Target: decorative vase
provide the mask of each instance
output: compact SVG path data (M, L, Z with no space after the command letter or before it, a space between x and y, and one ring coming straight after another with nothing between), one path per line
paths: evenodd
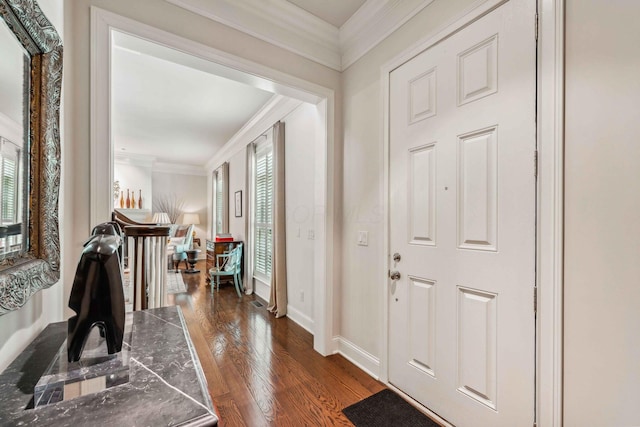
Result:
M136 209L136 201L135 194L134 190L132 190L131 205L131 209Z
M141 189L139 191L138 208L141 209L142 209L142 204Z
M124 198L123 195L123 191L121 191L120 194L120 198L119 202L120 204L120 208L124 208L125 204Z
M127 190L126 207L128 210L131 206L130 191L130 190Z

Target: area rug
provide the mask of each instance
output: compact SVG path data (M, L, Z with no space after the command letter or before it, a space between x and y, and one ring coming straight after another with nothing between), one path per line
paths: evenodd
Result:
M349 420L357 427L385 427L389 426L398 427L439 427L439 425L423 414L395 393L389 389L385 389L369 397L342 410Z
M183 280L182 273L175 273L172 271L167 272L167 277L166 290L167 294L172 294L186 292L186 286Z

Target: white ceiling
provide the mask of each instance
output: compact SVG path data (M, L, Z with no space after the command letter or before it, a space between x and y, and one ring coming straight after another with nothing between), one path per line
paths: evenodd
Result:
M367 1L365 0L288 0L291 3L322 19L336 27L339 28Z
M158 162L202 166L273 96L272 92L212 74L208 69L206 62L165 47L121 33L115 33L112 57L112 133L116 155L129 155L133 157L148 156Z
M150 163L155 162L203 167L225 143L243 127L267 102L278 90L268 83L247 75L238 77L231 71L221 66L127 34L114 32L114 48L112 54L112 132L116 156L120 158L145 159ZM367 0L286 0L339 29Z

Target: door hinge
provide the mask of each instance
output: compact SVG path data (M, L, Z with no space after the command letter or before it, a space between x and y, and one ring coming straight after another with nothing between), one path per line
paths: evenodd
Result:
M534 313L537 313L537 299L538 301L537 292L537 286L534 286L533 290L534 292L533 299L533 303ZM534 425L535 427L535 424Z
M534 151L534 177L537 178L538 176L538 150Z
M539 23L539 17L537 12L536 11L535 18L535 39L536 43L538 41Z

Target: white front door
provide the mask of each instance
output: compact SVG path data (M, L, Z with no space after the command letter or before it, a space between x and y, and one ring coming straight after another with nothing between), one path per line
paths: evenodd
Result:
M400 272L400 279L389 281L389 382L456 426L532 426L534 421L535 325L534 301L535 271L535 233L536 185L534 173L535 135L536 48L534 31L535 1L511 0L405 63L390 75L390 254L399 253L400 261L390 261L390 270Z

